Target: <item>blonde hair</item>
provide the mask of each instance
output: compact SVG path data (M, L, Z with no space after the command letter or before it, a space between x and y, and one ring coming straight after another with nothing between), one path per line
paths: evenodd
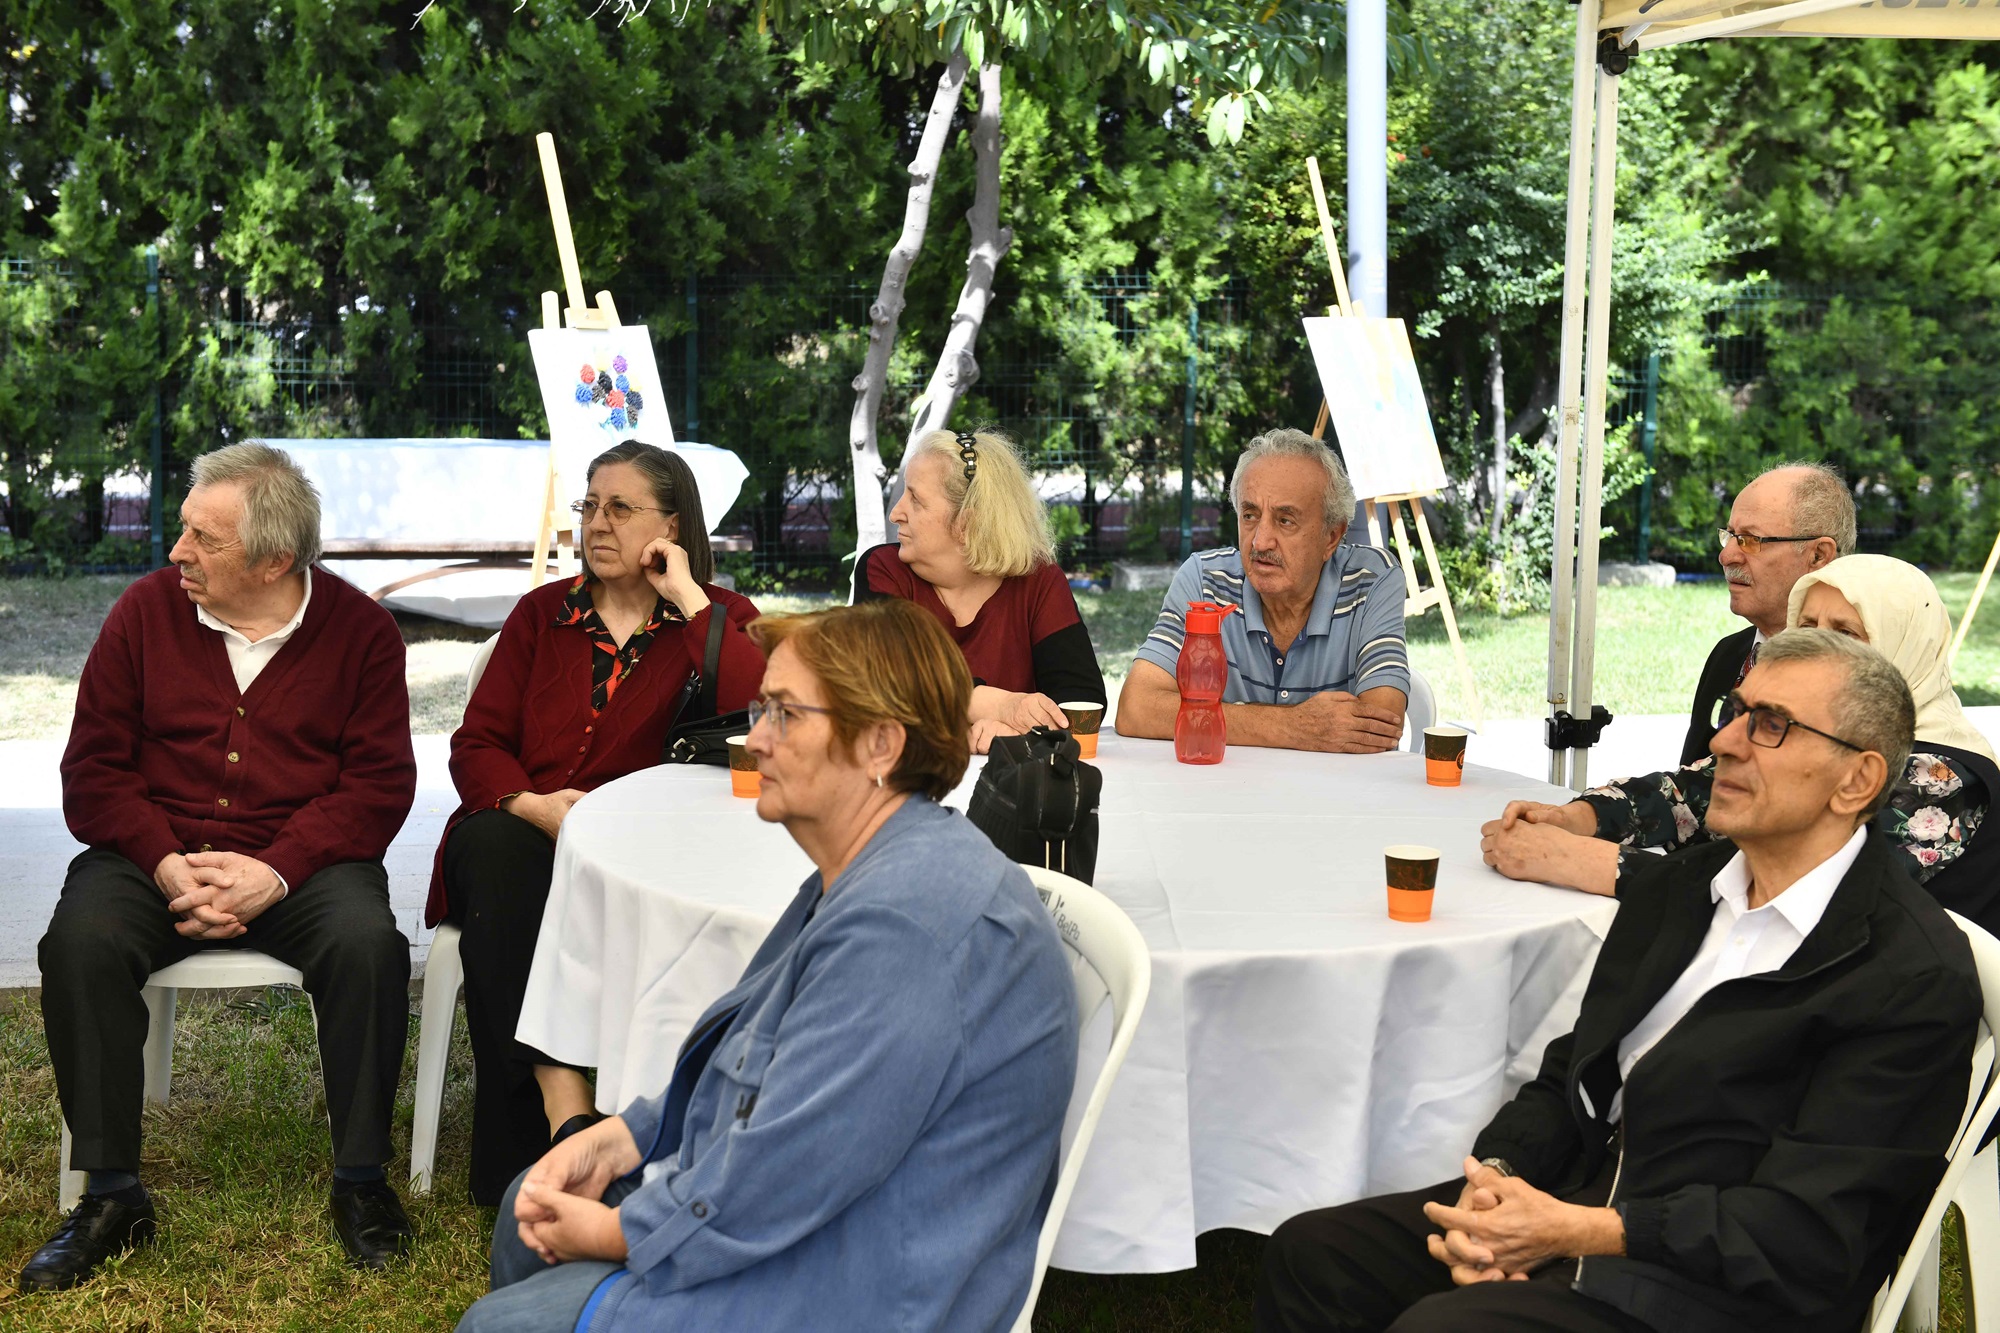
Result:
M973 477L968 480L960 434L943 430L930 432L915 443L912 459L934 454L944 461L944 489L954 525L962 524L962 544L967 567L975 573L1006 577L1022 576L1056 559L1046 508L1034 488L1011 441L995 430L983 429L970 434Z
M967 722L973 683L963 654L934 616L903 599L885 599L805 614L763 616L750 623L746 633L768 658L787 642L816 679L828 702L834 746L850 749L864 728L883 722L901 723L905 734L902 755L886 782L896 789L944 800L963 778L970 756Z
M297 572L317 562L321 552L319 497L315 486L288 454L260 440L250 440L201 455L191 464L192 487L234 483L242 486L243 512L238 535L243 547L245 565L254 567L278 555L289 554L293 560L291 572Z

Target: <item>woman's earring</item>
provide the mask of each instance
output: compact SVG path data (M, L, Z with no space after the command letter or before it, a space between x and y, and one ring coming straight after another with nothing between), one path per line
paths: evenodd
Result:
M882 773L878 771L875 775L874 779L876 787L879 789L883 788L884 782L884 778Z

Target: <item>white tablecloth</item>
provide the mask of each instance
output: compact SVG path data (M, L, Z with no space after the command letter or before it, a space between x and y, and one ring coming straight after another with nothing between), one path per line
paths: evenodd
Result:
M1567 796L1531 779L1469 764L1459 790L1427 787L1419 754L1344 757L1234 747L1217 767L1177 765L1170 744L1105 735L1098 758L1105 776L1096 884L1134 919L1153 952L1152 997L1101 1123L1054 1256L1057 1266L1083 1272L1162 1272L1193 1266L1195 1235L1221 1226L1266 1231L1299 1211L1448 1178L1492 1112L1538 1064L1542 1047L1572 1023L1584 979L1616 904L1590 895L1507 881L1480 862L1477 829L1510 799ZM599 1069L598 1107L609 1112L665 1088L682 1037L709 1002L728 988L812 866L781 827L757 820L752 802L731 797L726 770L676 767L641 771L582 799L564 822L519 1037L555 1057ZM1420 925L1386 918L1382 846L1426 842L1443 852L1433 920ZM1109 1026L1103 1012L1086 1037L1081 1081L1100 1066ZM950 803L964 808L978 761Z

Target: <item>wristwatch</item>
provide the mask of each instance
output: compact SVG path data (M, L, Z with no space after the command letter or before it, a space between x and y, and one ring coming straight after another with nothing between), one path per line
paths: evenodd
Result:
M1491 1168L1503 1177L1516 1178L1516 1173L1507 1160L1496 1156L1480 1159L1480 1165Z

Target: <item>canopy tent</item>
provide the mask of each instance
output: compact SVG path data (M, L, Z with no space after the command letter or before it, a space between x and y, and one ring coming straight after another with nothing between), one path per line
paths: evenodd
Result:
M1618 80L1636 52L1693 41L1748 36L1809 36L2000 40L2000 0L1793 0L1789 3L1719 0L1580 0L1577 6L1560 359L1561 398L1548 683L1550 782L1585 787L1592 695L1608 347L1613 204L1617 153Z

